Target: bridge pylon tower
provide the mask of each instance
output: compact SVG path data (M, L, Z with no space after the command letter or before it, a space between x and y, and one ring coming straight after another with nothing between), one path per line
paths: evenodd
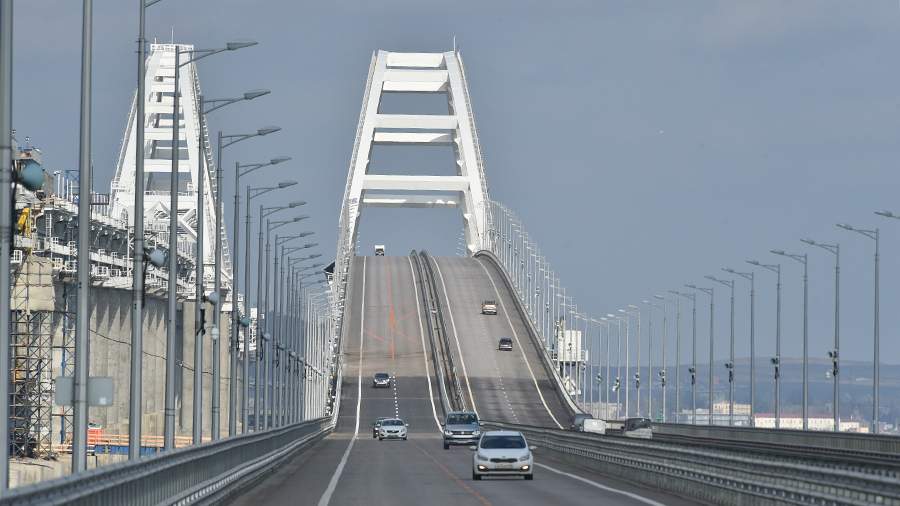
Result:
M490 212L488 187L461 55L456 51L436 53L407 53L379 50L373 54L366 86L343 202L337 253L352 251L356 241L360 215L364 207L389 207L420 208L459 207L462 212L466 249L469 254L488 247ZM398 175L369 174L370 153L374 145L453 146L456 159L456 175L441 176L408 174ZM387 114L379 112L384 93L423 93L446 94L448 101L448 115Z
M172 149L178 149L178 253L189 258L189 262L196 262L196 237L200 226L204 231L204 261L207 266L214 264L215 215L215 167L207 131L201 131L200 118L200 102L201 92L196 64L190 63L180 70L179 90L180 98L178 119L180 123L178 146L173 146L172 133L174 127L173 108L175 88L175 50L190 51L194 47L186 44L151 44L146 63L146 96L134 97L122 143L115 176L111 182L110 197L111 215L134 227L134 200L136 129L143 125L145 136L145 199L143 212L146 232L160 233L163 239L169 231ZM223 230L219 230L222 235L223 278L222 287L228 294L222 311L230 310L231 296L232 272L227 240ZM204 223L197 223L197 189L200 176L204 178ZM194 299L192 276L192 269L187 269L178 276L184 278L185 293L179 293L183 298ZM136 118L137 100L145 100L145 119ZM208 268L204 276L204 282L211 290L215 270Z

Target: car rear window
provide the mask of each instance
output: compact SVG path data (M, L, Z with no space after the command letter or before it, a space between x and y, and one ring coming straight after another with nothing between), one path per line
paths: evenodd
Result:
M450 414L447 419L447 425L455 425L472 424L477 423L477 419L476 415L472 414Z
M481 440L481 447L485 449L521 449L527 447L523 436L513 435L482 436Z
M500 338L500 342L503 343L512 343L512 339L507 337L505 338Z

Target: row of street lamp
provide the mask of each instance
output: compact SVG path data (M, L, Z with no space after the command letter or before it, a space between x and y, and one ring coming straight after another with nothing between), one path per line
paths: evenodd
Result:
M696 375L697 371L696 346L696 294L701 293L709 296L709 350L708 409L709 423L713 423L715 334L714 329L715 305L715 288L686 284L694 292L686 293L672 290L671 294L690 299L693 304L693 320L692 360L688 370L691 375L692 423L696 423ZM806 238L800 240L807 245L825 250L834 256L834 347L826 352L833 365L828 374L833 381L833 430L840 431L840 244L821 242ZM874 241L875 248L874 259L873 386L872 431L877 434L879 430L880 351L879 318L879 228L865 229L841 223L836 227L857 233ZM802 324L802 399L801 413L803 430L809 430L809 352L808 329L808 254L788 252L774 248L771 253L794 261L802 265L803 301ZM775 355L770 360L773 367L775 426L781 428L781 361L782 357L781 308L782 265L778 263L764 263L757 260L746 260L749 265L776 273ZM723 271L749 281L750 288L749 327L750 379L750 420L756 412L756 341L755 310L756 303L755 272L723 268ZM730 294L730 336L729 359L724 365L728 372L729 394L729 423L734 425L735 383L735 279L722 279L707 274L707 280L728 287ZM676 337L676 374L680 369L680 338ZM889 211L876 211L876 215L896 219L900 217ZM663 350L663 365L659 375L665 377L666 357ZM676 391L676 412L680 412L680 392ZM649 337L652 351L652 326ZM680 337L680 327L676 322L676 330ZM665 389L663 385L662 398L665 403ZM652 377L653 365L651 356L650 368ZM676 388L681 386L676 375ZM663 421L667 415L663 407ZM640 388L637 376L636 388ZM663 344L667 340L664 333Z
M641 310L636 306L630 305L604 317L594 318L579 312L536 245L531 241L522 223L511 210L497 202L490 202L489 246L509 274L514 288L543 340L547 356L558 363L559 375L574 377L574 399L587 407L586 399L595 400L593 387L596 380L600 391L600 400L606 407L606 417L610 416L610 392L614 392L616 406L621 405L621 391L624 386L624 415L631 415L629 391L632 384L637 396L637 416L642 415L640 364ZM668 306L675 305L675 413L681 413L681 300L686 299L692 303L690 378L692 424L697 422L697 294L709 296L708 420L713 421L715 344L715 287L686 284L690 291L669 290L669 297L658 294L643 302L648 310L649 385L648 414L653 415L654 378L660 382L662 420L667 418L666 394L667 378ZM733 425L736 379L735 298L736 280L741 279L749 282L750 417L756 412L756 272L724 268L733 278L727 279L709 275L705 279L728 288L730 321L728 359L724 364L728 374L728 420ZM840 345L840 244L802 239L803 244L827 251L834 256L834 346L827 354L832 363L834 431L840 430L840 390L839 379ZM880 372L879 297L879 230L837 224L839 228L857 233L874 241L875 249L873 380L872 431L878 433ZM775 353L771 360L774 370L775 425L781 428L781 284L782 264L748 260L747 264L776 274ZM797 262L803 266L803 349L802 428L809 429L808 312L808 254L771 249L771 253ZM661 340L662 365L655 366L653 319L653 309L661 310L663 328ZM631 320L637 318L638 345L634 376L630 371ZM602 364L588 358L589 365L583 363L583 356L591 357L596 343L598 355L603 355L604 329L606 342L606 374ZM900 216L889 211L876 211L879 216L896 219ZM616 331L616 350L609 349L612 330ZM601 373L594 374L595 362ZM623 337L625 356L621 358ZM621 372L624 357L624 382ZM586 338L577 339L578 332Z
M172 121L171 190L168 252L144 250L145 139L146 9L162 0L138 0L139 18L135 147L132 325L129 407L129 459L140 457L142 403L143 295L143 275L149 262L158 268L169 265L164 424L164 448L173 450L175 435L175 359L178 261L177 255L180 146L180 90L181 68L213 55L254 46L257 42L231 42L214 49L186 49L176 44ZM263 353L258 348L254 358L266 368L265 385L270 385L277 404L254 404L256 420L271 418L274 426L300 420L302 391L315 376L319 388L326 388L331 356L324 352L329 336L330 306L317 299L316 283L303 283L321 263L301 269L297 264L322 255L312 253L304 257L281 260L290 264L278 279L277 308L269 308L267 288L264 306L260 306L256 331L269 349ZM214 287L206 294L204 283L204 244L205 178L209 177L204 142L206 136L205 115L226 106L270 94L269 90L251 90L235 97L216 99L199 98L199 121L195 290L197 299L195 317L193 444L202 443L202 388L203 340L206 335L203 303L213 304L214 312L210 327L213 351L212 365L211 432L213 440L220 438L220 343L223 233L222 170L224 149L238 142L279 132L280 127L264 127L248 133L218 134L214 197L215 203ZM78 274L74 368L72 470L75 474L86 469L88 410L88 363L90 262L91 148L91 132L93 0L83 0L78 224ZM245 329L243 356L244 387L240 403L244 431L249 430L249 317L238 312L239 261L239 178L255 170L289 161L290 157L278 157L262 163L247 164L235 163L234 278L232 282L231 370L229 386L229 435L237 434L237 379L240 327ZM0 187L11 188L12 50L13 0L0 0ZM11 228L12 215L0 212L0 328L9 328ZM244 293L249 293L250 200L268 192L298 184L294 181L283 181L271 187L246 187L247 209L246 221L247 247L244 265ZM0 445L0 493L8 487L8 445ZM0 363L9 362L9 333L0 333ZM8 405L0 402L0 435L9 432ZM12 191L1 191L0 209L11 209ZM305 205L300 201L268 209L269 213ZM0 382L0 399L9 395L8 382ZM276 227L299 221L306 216L274 223ZM261 289L262 264L256 275ZM267 330L260 333L259 322L264 320ZM314 242L295 249L315 247ZM262 238L262 205L259 230ZM271 231L273 223L267 221L267 232ZM324 404L324 394L315 394ZM261 416L267 408L272 415ZM258 366L256 386L260 384ZM255 428L267 428L267 422Z

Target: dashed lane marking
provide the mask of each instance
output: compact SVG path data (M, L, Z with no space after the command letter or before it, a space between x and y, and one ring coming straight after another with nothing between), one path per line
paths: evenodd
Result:
M557 426L562 430L563 427L556 418L547 404L536 378L530 363L529 362L515 328L494 280L484 263L478 262L491 284L502 311L511 330L517 346L525 363L527 369L533 381L535 388L546 411Z

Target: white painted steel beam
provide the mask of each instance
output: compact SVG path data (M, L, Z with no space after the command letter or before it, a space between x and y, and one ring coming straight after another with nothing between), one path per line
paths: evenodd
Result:
M454 197L444 196L414 195L410 195L366 194L363 198L363 205L367 207L417 208L451 208L459 206L459 199Z
M404 175L370 175L365 176L363 183L363 190L383 190L396 191L401 190L424 191L442 191L446 192L467 191L470 183L467 178L460 176L426 176Z
M456 128L458 123L457 117L453 115L417 115L395 114L377 114L375 117L375 128L385 128L411 130L452 130Z
M374 134L373 143L384 145L395 144L404 145L419 145L423 144L436 145L448 145L453 143L453 134L449 132L440 133L436 132L383 132L376 131Z
M385 80L383 86L382 91L387 92L442 92L446 91L449 84L448 74L446 70L413 70L405 69L403 70L387 70L385 73Z
M385 60L385 67L391 67L428 68L439 68L444 67L444 53L403 53L379 51L377 56L382 56Z

